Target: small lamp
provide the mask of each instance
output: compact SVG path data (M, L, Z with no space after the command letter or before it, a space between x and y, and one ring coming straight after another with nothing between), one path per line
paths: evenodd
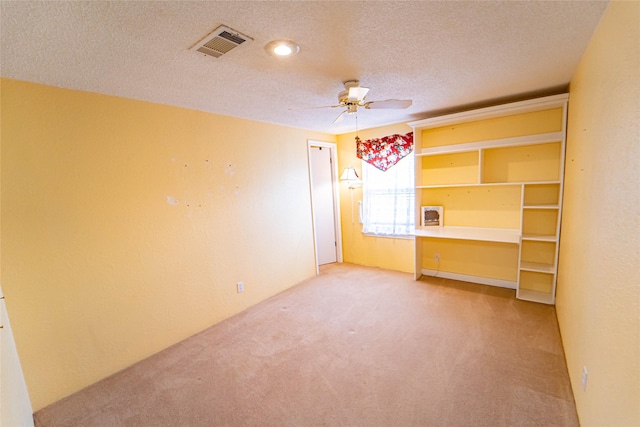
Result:
M344 170L343 174L341 175L340 179L348 182L350 190L352 190L358 186L362 186L362 182L359 177L356 171L352 166L347 166ZM354 208L353 191L350 191L351 199L352 223L354 223Z
M358 186L361 186L362 184L356 171L352 166L347 166L344 170L343 174L341 175L340 179L349 182L349 188L352 189Z

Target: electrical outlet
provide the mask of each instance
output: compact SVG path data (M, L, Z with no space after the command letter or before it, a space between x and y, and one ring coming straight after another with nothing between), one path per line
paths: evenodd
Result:
M586 391L588 374L588 371L586 366L583 366L583 370L582 374L581 383L583 391Z
M434 260L439 263L440 261L440 255L441 254L437 253L435 254L434 255Z
M237 285L237 293L242 293L244 290L244 283L242 282L238 282Z

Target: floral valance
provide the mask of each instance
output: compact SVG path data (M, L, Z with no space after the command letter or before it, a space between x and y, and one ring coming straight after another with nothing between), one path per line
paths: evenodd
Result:
M385 171L394 165L401 159L413 151L413 131L404 135L397 134L380 138L361 141L356 135L357 157L363 160L381 170Z

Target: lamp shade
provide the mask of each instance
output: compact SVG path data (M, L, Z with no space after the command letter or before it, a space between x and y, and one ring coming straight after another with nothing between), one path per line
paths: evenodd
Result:
M356 169L351 166L349 166L345 168L343 173L340 178L342 180L352 181L356 181L359 180L358 173L357 175Z

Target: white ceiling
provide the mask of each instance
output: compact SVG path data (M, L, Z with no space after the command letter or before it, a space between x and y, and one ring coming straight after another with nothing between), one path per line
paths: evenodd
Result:
M5 77L189 108L260 121L336 134L355 131L356 121L352 115L335 125L331 124L342 109L289 110L290 108L335 105L344 80L359 79L362 86L371 88L366 100L413 99L413 106L406 110L359 110L358 129L425 118L438 111L499 100L565 89L608 3L592 1L291 1L261 2L245 1L4 1L0 2L1 43L0 72ZM203 56L188 49L221 23L255 39L240 46L218 59ZM271 39L290 38L302 46L299 54L289 59L268 56L263 48Z

